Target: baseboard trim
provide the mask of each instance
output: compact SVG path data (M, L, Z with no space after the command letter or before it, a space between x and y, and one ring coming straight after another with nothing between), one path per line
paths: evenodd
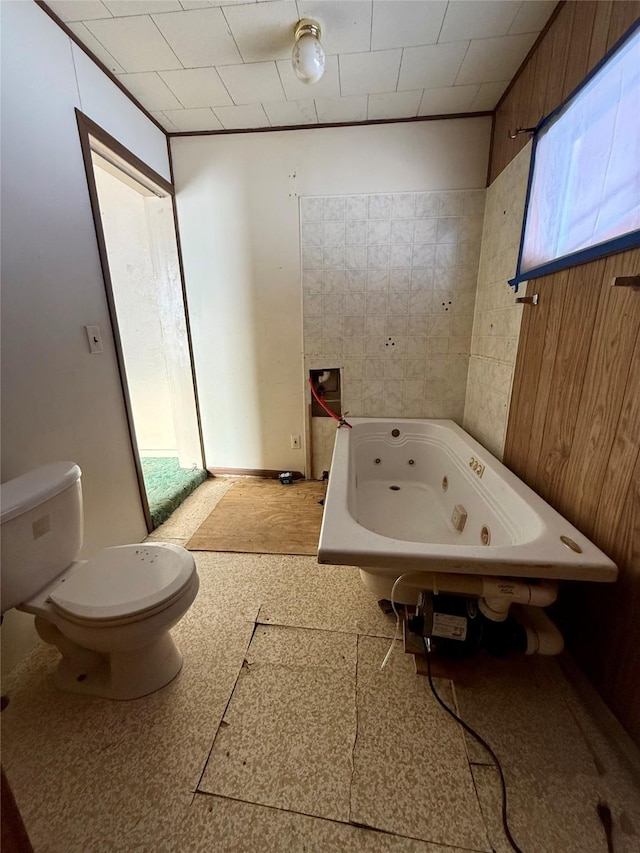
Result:
M283 470L263 469L227 468L211 467L206 470L214 477L237 476L255 477L277 479ZM305 479L304 474L298 471L292 471L293 480Z

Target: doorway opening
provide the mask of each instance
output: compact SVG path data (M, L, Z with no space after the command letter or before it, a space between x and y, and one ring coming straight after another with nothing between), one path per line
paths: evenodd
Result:
M78 118L98 240L143 507L149 531L162 524L188 495L206 479L190 341L174 215L172 186L82 115Z

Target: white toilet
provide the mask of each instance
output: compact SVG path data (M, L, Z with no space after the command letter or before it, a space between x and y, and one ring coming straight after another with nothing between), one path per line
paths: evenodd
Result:
M0 485L1 561L1 612L14 607L35 615L35 627L43 640L56 646L62 654L54 679L61 690L122 700L136 698L154 692L172 680L182 668L182 657L169 632L186 612L198 593L199 581L192 555L182 547L161 543L119 546L103 549L87 561L76 561L84 539L80 467L70 461L49 464Z

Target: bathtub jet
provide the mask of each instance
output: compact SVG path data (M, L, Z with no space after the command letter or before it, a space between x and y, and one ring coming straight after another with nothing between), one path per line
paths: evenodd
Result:
M319 563L358 566L365 586L379 599L392 599L399 603L415 604L420 591L475 598L484 617L497 623L509 619L512 605L517 605L517 619L526 629L528 653L558 654L562 649L562 637L541 609L555 601L558 580L613 582L617 577L617 567L607 556L452 420L376 419L350 419L353 429L337 429L318 552Z

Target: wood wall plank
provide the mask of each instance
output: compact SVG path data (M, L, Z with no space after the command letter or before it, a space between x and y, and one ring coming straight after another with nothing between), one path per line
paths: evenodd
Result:
M574 17L565 73L561 100L566 99L586 76L587 72L593 30L598 3L591 0L584 0L580 4L580 10Z
M553 41L549 75L546 91L544 114L548 114L562 102L565 76L568 63L571 45L571 38L574 26L574 20L576 12L576 3L567 3L561 10L549 34Z
M572 268L563 280L558 274L549 277L549 287L560 286L566 281L566 292L556 355L548 396L548 416L545 421L534 488L547 500L564 513L571 507L565 507L561 499L564 493L564 479L572 448L579 403L582 392L585 370L591 344L591 334L595 320L600 291L604 260L592 265Z
M571 452L558 501L559 505L571 508L572 520L588 537L593 535L600 498L610 453L616 438L623 401L629 378L629 371L640 324L640 312L634 313L634 301L640 302L638 294L629 289L610 286L611 272L617 259L613 256L606 264L589 355L585 370L582 392L577 408L578 414Z
M555 282L544 281L539 283L540 301L538 306L530 306L530 310L536 311L538 307L544 307L546 316L541 359L537 371L537 383L535 403L531 417L531 428L524 477L528 482L537 481L540 456L549 404L557 351L561 330L561 321L563 314L569 276L568 272L561 272Z
M607 41L607 50L611 49L615 44L625 33L640 17L640 0L633 0L631 3L626 0L614 0Z
M611 518L623 518L623 511L640 450L638 439L640 435L640 331L637 336L634 351L630 361L629 376L621 409L620 418L604 475L599 504L596 510L593 534L606 552L613 555L613 559L625 559L624 547L620 551L621 543L627 542L627 538L620 526L611 524Z
M587 65L587 73L598 63L607 51L607 47L610 22L614 4L613 0L601 0L595 5L597 6L591 40Z

